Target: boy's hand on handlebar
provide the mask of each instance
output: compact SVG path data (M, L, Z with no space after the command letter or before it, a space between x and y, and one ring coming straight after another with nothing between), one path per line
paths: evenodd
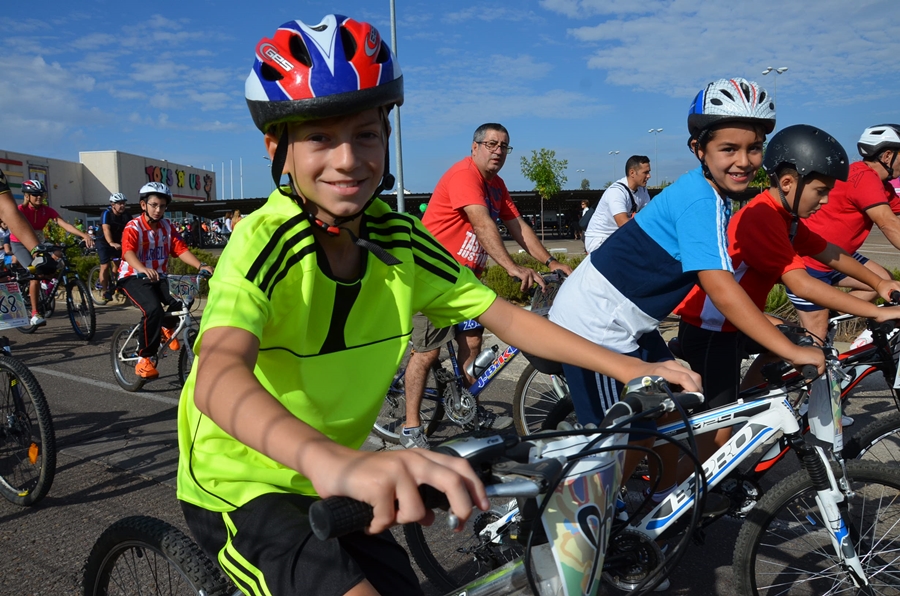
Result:
M657 363L647 363L648 371L645 375L660 376L664 378L670 385L679 386L686 392L702 392L701 376L696 373L683 366L674 360L670 360Z
M900 282L893 280L881 280L875 289L880 297L889 302L894 302L891 295L895 292L900 292Z
M142 265L135 269L136 271L145 275L149 281L154 282L159 281L159 273L155 269L151 269Z
M879 323L882 323L887 321L900 320L900 306L896 306L892 307L877 308L878 313L874 320Z
M795 369L800 370L802 366L807 365L815 366L819 375L823 374L825 370L825 357L822 349L815 347L807 347L795 346L793 351L791 357L786 359Z
M212 266L206 265L202 265L199 269L199 271L203 271L207 272L210 276L214 273L214 269Z
M307 473L320 497L347 496L372 505L374 517L367 531L372 534L380 533L394 525L416 522L430 524L434 519L434 513L423 504L418 488L425 483L446 494L451 511L463 522L471 515L474 505L486 511L490 506L482 483L466 460L420 449L384 452L359 452L335 445L336 449L328 449L329 456L321 458L315 469Z

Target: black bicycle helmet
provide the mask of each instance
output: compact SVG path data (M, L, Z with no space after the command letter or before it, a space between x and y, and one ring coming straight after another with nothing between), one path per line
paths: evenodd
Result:
M38 195L42 195L46 193L46 187L41 181L33 179L29 179L24 181L21 186L23 194Z
M846 182L849 172L849 159L847 153L837 140L826 132L810 125L800 124L787 127L773 136L769 142L764 155L763 167L772 180L782 165L792 165L802 179L814 174Z

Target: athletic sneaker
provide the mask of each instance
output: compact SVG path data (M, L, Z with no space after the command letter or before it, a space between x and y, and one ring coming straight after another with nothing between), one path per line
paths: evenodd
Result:
M137 376L147 379L153 379L158 377L159 373L152 358L147 358L141 357L136 365L135 372Z
M46 320L38 314L33 314L30 320L30 325L34 327L46 325Z
M161 329L161 345L168 344L171 350L176 351L180 350L180 343L177 338L174 337L174 330L168 328L164 326Z
M410 428L403 427L400 437L400 444L406 449L416 448L425 449L430 449L426 436L425 437L424 425Z
M486 409L482 405L477 405L477 414L480 428L485 429L501 430L510 427L513 422L512 417L498 415L491 411Z
M112 294L109 292L104 292L103 295L102 300L105 304L110 302L114 299L113 298Z

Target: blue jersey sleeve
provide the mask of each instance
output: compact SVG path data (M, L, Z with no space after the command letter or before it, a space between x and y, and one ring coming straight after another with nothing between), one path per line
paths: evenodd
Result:
M682 266L684 272L711 270L733 271L728 250L727 228L730 215L730 205L714 194L712 196L700 198L687 204L675 222L675 226Z

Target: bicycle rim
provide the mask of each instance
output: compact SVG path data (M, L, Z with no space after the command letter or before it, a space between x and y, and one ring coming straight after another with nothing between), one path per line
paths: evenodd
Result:
M54 480L56 456L55 437L50 410L39 384L24 364L7 356L0 356L0 493L12 503L25 506L34 504L46 495Z
M513 403L514 419L517 431L522 436L540 432L548 415L552 411L559 401L569 396L568 388L565 379L562 375L549 375L539 372L530 363L522 373L516 387Z
M884 464L889 463L893 465L900 460L900 412L894 411L886 416L873 422L851 438L848 442L844 450L845 457L867 461L872 461Z
M88 291L83 282L78 279L68 285L66 289L67 297L67 309L70 321L75 332L80 338L87 341L93 338L96 328L96 315L93 302Z
M121 327L113 335L110 355L114 376L118 384L127 391L138 391L147 380L135 374L135 368L139 357L138 353L139 347L138 338L139 326L132 327Z
M406 400L405 389L401 380L395 379L388 391L373 427L375 434L391 444L399 444L403 425L406 419ZM427 376L425 392L420 408L420 419L428 437L432 434L443 417L443 408L439 395L443 389L443 385L439 385L436 379L436 366L430 370Z
M501 521L508 517L508 513L518 509L516 499L491 498L491 508L488 512L474 511L463 530L458 533L450 528L447 521L448 513L440 510L435 511L436 516L433 524L426 527L419 524L408 524L404 526L404 532L410 552L421 570L435 586L442 590L454 590L503 565L522 556L525 549L515 538L518 534L518 515L502 526Z
M102 287L100 287L100 279L99 277L100 267L96 266L90 270L87 281L87 287L90 293L91 298L96 305L105 305L106 301L102 298L104 293Z
M809 475L803 469L777 484L760 502L750 514L738 538L734 563L738 591L742 594L809 596L863 593L856 589L847 573L840 565L834 551L829 531L817 504ZM900 493L900 469L868 462L848 461L847 466L853 495L839 506L864 572L868 578L874 595L900 595ZM832 468L836 476L841 475L836 463Z

